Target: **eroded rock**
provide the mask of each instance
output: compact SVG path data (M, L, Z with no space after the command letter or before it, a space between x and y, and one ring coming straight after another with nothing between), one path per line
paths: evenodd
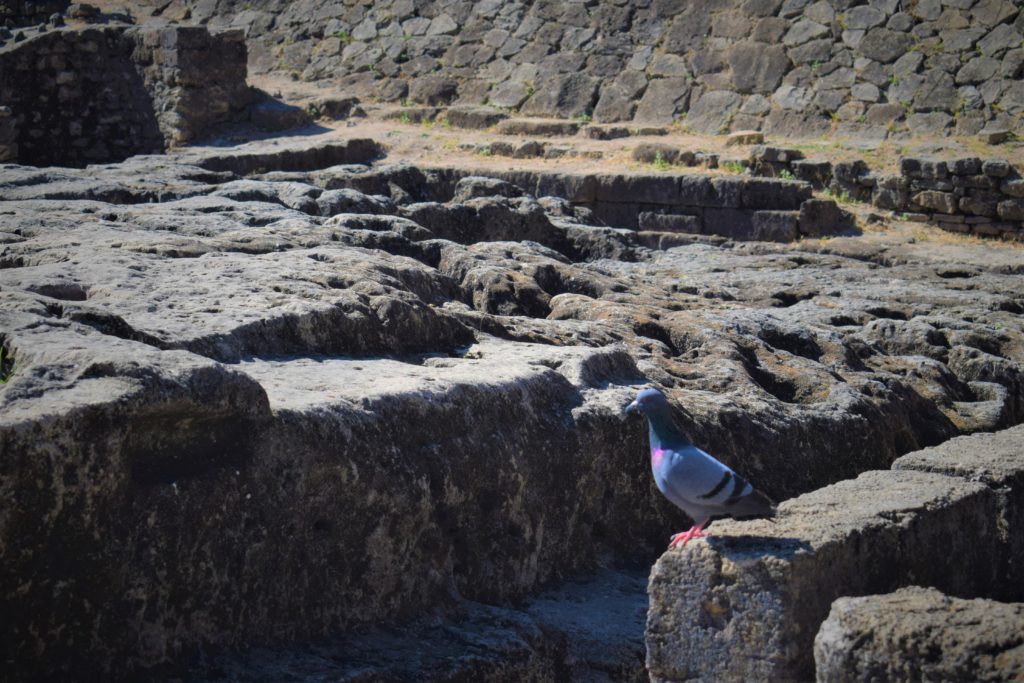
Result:
M910 587L889 594L837 600L815 639L816 677L821 682L890 680L1005 681L1024 676L1024 605L1001 603L984 599L966 600L949 597L933 589Z

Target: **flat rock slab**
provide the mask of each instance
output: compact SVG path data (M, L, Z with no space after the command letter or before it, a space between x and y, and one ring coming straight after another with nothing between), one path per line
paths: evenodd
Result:
M995 495L985 485L929 473L902 471L872 471L782 503L778 521L726 522L713 524L709 541L693 542L682 551L665 552L652 570L647 630L648 666L653 681L691 681L807 680L813 677L812 641L833 600L842 596L885 592L912 583L935 585L959 595L981 595L995 580L997 524ZM971 534L950 534L949 529L971 529Z
M942 681L952 683L980 683L1024 680L1024 604L951 598L933 589L908 587L889 594L840 599L834 602L828 618L817 635L814 648L818 683L872 683L876 681Z
M1002 570L999 584L991 594L1010 600L1024 600L1024 425L993 433L980 433L952 439L938 446L908 454L895 461L892 469L934 472L984 483L996 491L1000 509L1000 535L1002 543Z

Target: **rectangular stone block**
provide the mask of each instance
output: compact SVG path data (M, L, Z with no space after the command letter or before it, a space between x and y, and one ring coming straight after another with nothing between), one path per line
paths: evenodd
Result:
M698 234L702 232L702 220L700 216L692 215L668 214L662 214L651 212L640 212L639 217L639 229L646 231L680 233Z
M763 178L744 178L741 190L741 207L760 210L797 210L802 202L810 198L813 190L809 184L801 181L791 181Z
M951 193L928 190L917 193L913 196L912 201L917 205L923 208L948 214L956 213L957 209L957 198Z
M1009 199L999 203L997 209L999 217L1005 220L1018 221L1024 220L1024 199Z
M679 204L679 185L676 176L632 175L603 175L597 177L596 199L600 202L626 202L667 205Z
M713 206L717 205L718 198L715 187L711 178L703 175L680 175L678 179L678 203L682 205L695 206Z
M950 593L968 597L986 593L998 576L997 540L999 535L995 492L984 484L927 472L899 470L869 472L782 503L777 521L717 522L710 529L709 540L692 542L681 551L666 551L653 568L649 587L650 603L646 633L648 670L652 681L801 681L814 679L812 640L835 598L888 592L910 584L934 586Z
M999 547L1000 569L999 582L992 597L1014 600L1024 600L1024 425L993 433L979 433L952 439L938 446L911 453L896 460L893 466L894 470L910 470L937 473L985 484L996 493L999 510Z

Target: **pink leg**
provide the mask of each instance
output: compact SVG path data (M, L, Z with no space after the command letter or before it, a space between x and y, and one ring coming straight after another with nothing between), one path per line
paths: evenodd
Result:
M684 547L691 539L698 538L705 538L706 534L702 532L709 520L706 519L700 523L696 524L687 531L678 533L672 536L669 549L674 549L678 544L680 548Z

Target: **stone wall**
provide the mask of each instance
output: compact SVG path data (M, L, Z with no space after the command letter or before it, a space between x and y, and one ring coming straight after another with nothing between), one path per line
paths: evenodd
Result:
M638 230L641 241L651 247L664 246L678 234L717 235L739 240L792 241L801 236L817 236L842 232L850 226L835 202L812 198L812 188L808 183L788 180L704 174L672 175L558 173L517 170L455 171L451 169L433 169L433 173L451 179L477 173L509 182L536 196L556 196L587 210L603 225ZM417 220L423 219L419 214L410 216Z
M1024 83L1020 79L1024 57L1024 15L1011 0L817 0L685 0L472 2L456 0L355 2L258 0L176 1L161 4L161 16L246 30L252 68L255 72L285 71L309 80L336 79L344 89L390 101L486 103L531 115L568 117L590 114L598 121L682 122L701 134L753 128L784 136L819 135L833 130L862 138L934 133L972 134L987 125L1018 130L1024 107Z
M968 156L951 158L917 157L900 157L898 173L883 173L872 169L862 158L833 162L823 159L807 159L799 149L756 145L746 155L727 159L718 155L656 143L640 145L634 149L634 159L649 163L658 157L665 163L693 167L738 169L745 174L770 178L787 178L805 181L818 190L824 190L844 202L863 202L895 213L906 220L931 223L949 231L1019 240L1024 239L1024 182L1017 168L1004 159Z
M250 100L246 83L245 44L239 31L212 35L200 27L146 27L106 26L81 29L59 29L46 31L0 49L0 104L10 111L0 123L0 158L26 164L79 166L91 163L121 160L134 154L161 152L169 145L188 141L237 116Z
M0 25L15 26L20 26L37 24L47 21L52 14L62 12L69 6L69 0L0 0Z

